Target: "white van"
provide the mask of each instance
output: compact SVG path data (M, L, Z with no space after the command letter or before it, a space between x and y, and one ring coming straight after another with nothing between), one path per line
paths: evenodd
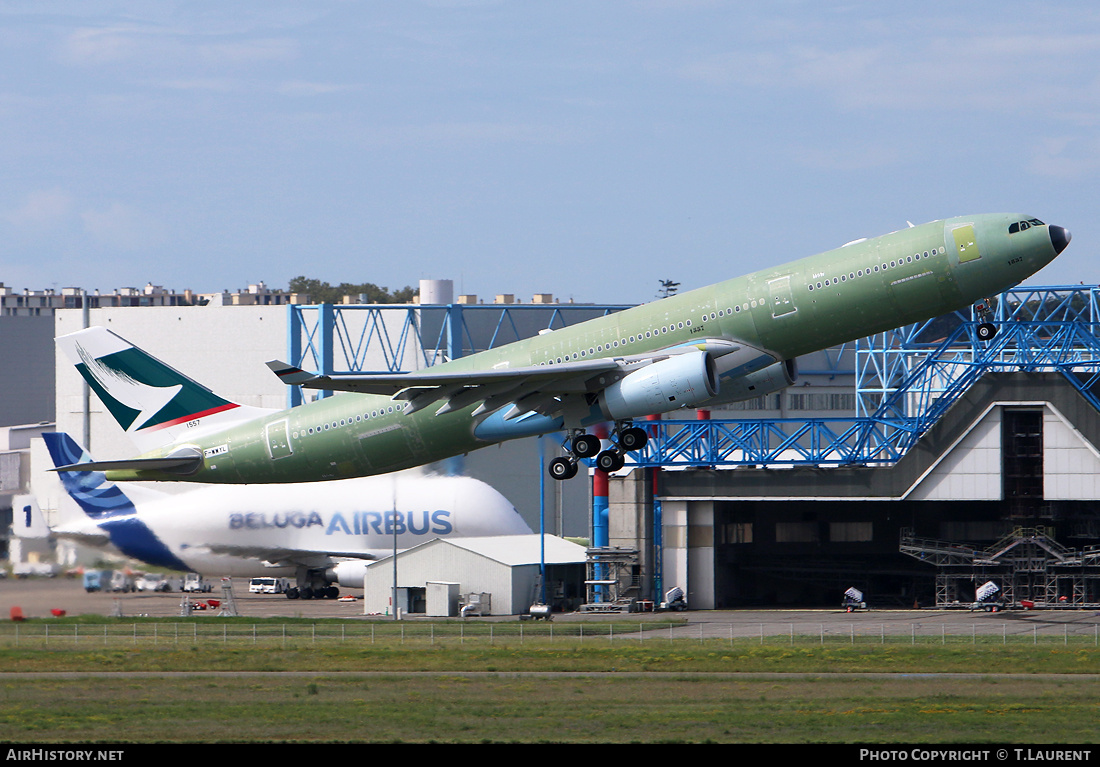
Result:
M289 581L285 578L263 577L257 577L251 579L249 583L249 593L272 594L280 594L285 592Z

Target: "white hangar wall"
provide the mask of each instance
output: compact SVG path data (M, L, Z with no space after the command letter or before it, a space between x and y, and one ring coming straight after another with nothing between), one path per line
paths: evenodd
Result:
M906 497L910 500L944 501L967 500L1003 500L1002 453L1002 416L1004 407L1043 410L1043 496L1047 501L1092 499L1100 498L1100 451L1050 402L998 402L989 406L980 418L917 483Z

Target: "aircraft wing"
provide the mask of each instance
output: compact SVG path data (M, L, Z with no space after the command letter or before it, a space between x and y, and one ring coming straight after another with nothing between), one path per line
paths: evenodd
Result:
M269 563L274 566L284 566L291 565L312 568L321 568L331 566L336 558L375 560L375 555L359 551L344 552L340 551L321 551L309 549L298 549L287 547L268 547L253 545L221 544L207 544L202 547L213 553L253 559Z
M83 530L79 530L60 528L56 528L51 531L56 537L74 541L81 544L93 547L100 548L108 546L111 542L110 536L106 533L101 531Z
M542 365L515 367L502 366L488 369L456 371L430 369L408 373L355 374L334 376L313 374L281 361L271 361L266 364L284 383L315 389L384 395L407 401L404 412L410 414L440 400L447 400L435 414L439 415L480 402L475 415L513 404L509 418L529 410L548 415L558 409L562 396L597 392L632 372L675 355L701 351L720 356L741 350L743 345L722 339L702 339L693 342L645 354L597 358Z

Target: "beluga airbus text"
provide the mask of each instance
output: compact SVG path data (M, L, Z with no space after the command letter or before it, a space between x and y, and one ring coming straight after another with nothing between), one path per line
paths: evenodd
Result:
M183 480L212 483L269 483L338 479L389 472L420 465L506 440L566 430L569 455L551 461L549 472L559 480L576 475L578 459L595 456L598 467L611 471L622 467L625 452L642 448L647 434L633 420L678 409L714 406L778 391L796 380L795 359L800 355L962 308L1014 286L1053 260L1070 243L1069 231L1024 214L988 214L938 220L829 251L411 373L319 376L278 361L267 363L285 383L349 393L278 412L246 408L223 398L104 329L90 328L57 339L97 395L144 452L139 458L92 464L113 480ZM607 450L587 429L604 421L614 424ZM986 323L980 335L990 338L996 327Z

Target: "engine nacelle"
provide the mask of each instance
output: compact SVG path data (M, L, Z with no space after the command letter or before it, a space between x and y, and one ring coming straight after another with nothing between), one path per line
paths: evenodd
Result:
M680 408L698 406L710 399L719 391L715 362L709 354L699 351L672 356L633 372L601 392L599 402L605 413L612 419L621 420L666 412Z
M371 562L364 560L352 560L339 563L326 571L326 580L337 583L343 588L363 588L365 580L365 570Z
M720 391L716 399L722 403L736 402L779 391L793 384L797 379L797 367L794 359L774 363L756 372L722 381Z

